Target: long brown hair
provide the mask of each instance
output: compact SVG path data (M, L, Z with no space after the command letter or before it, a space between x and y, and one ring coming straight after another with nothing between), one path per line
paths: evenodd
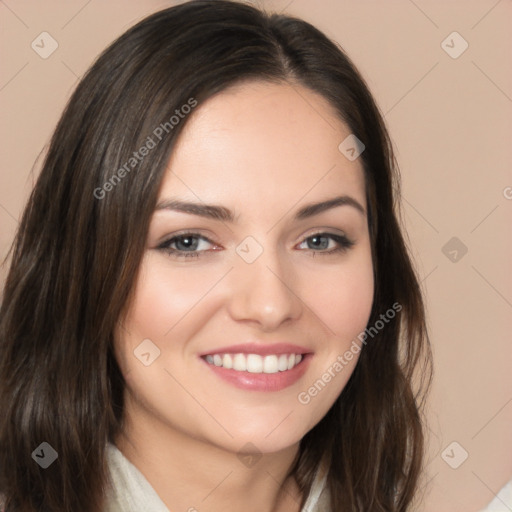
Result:
M303 439L292 471L306 500L321 458L327 457L329 466L327 482L333 511L405 511L410 507L418 487L424 447L421 410L431 378L431 357L421 293L398 222L399 178L390 140L380 113L362 77L340 47L307 22L284 15L269 14L238 2L199 0L156 12L129 30L104 51L78 85L56 128L41 172L25 210L13 247L0 313L0 488L10 512L58 511L89 512L101 510L107 480L105 446L122 429L124 380L113 354L113 334L121 314L131 298L159 188L173 147L188 118L182 115L177 123L168 121L185 105L198 104L244 79L303 85L325 97L366 148L360 157L365 171L375 282L374 302L369 324L373 326L394 302L402 309L363 349L353 375L328 413ZM58 461L45 470L33 461L32 453L44 441L58 452ZM154 135L156 127L163 126L159 143L133 166L130 158Z

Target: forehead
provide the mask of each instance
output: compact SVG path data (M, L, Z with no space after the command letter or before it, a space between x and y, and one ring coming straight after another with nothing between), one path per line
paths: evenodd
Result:
M194 111L181 133L169 162L169 170L162 185L161 196L171 195L217 202L255 204L258 200L267 205L285 202L332 197L338 192L353 195L366 208L363 167L359 159L350 162L338 149L339 144L350 134L350 129L341 120L327 100L316 93L299 85L248 82L235 86L212 97Z

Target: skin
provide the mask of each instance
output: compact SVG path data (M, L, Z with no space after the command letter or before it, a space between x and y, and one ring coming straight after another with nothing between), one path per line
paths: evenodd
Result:
M345 386L358 360L358 354L307 405L298 402L298 393L305 391L345 352L367 324L371 310L374 287L363 170L360 158L350 162L337 147L351 132L324 98L298 85L247 82L220 93L198 107L189 118L171 158L159 195L159 201L174 199L221 205L235 212L235 224L165 209L154 211L147 239L147 247L136 285L134 301L124 316L116 341L116 355L126 380L126 426L116 445L145 476L170 510L282 512L299 510L300 496L294 478L286 478L303 436L322 419ZM241 390L219 378L198 355L206 351L250 341L266 343L288 342L307 347L314 353L306 372L293 386L271 392ZM178 257L160 248L162 242L189 229L211 241L198 240L199 257ZM295 211L306 205L340 195L349 195L363 206L364 213L349 205L334 207L308 219L294 220ZM160 356L147 367L134 356L134 351L143 339L149 339L160 349ZM236 252L237 246L249 235L264 249L261 255L250 265ZM355 245L343 251L325 254L340 244L328 237L315 244L310 237L318 232L345 234ZM251 468L243 464L236 454L249 442L263 455ZM170 247L184 251L182 243Z

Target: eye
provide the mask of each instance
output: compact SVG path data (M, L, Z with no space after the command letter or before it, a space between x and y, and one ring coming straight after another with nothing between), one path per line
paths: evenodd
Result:
M325 232L321 232L312 235L308 237L302 242L299 244L299 248L305 244L307 245L306 249L312 251L314 257L316 253L324 254L322 255L344 252L354 245L354 242L350 240L344 235Z
M164 252L173 257L180 258L197 258L206 252L219 250L220 248L207 238L197 233L188 232L171 237L160 244L157 249ZM300 243L298 247L310 251L314 257L317 253L325 255L344 252L354 245L354 242L350 240L344 235L325 232L321 232L310 236ZM308 247L303 247L305 243Z
M179 257L199 257L200 254L208 250L208 244L216 246L209 239L197 233L184 233L168 239L161 243L157 248L167 253L172 256Z

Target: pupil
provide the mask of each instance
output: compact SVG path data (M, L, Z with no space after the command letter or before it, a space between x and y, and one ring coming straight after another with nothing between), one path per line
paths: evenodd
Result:
M176 245L179 250L195 249L197 245L197 240L192 237L181 237L183 238L177 240ZM182 248L179 247L180 244L182 244Z
M326 248L328 244L326 240L326 237L320 236L314 236L310 239L315 248L321 248L325 249ZM323 242L324 243L320 242L323 238Z

